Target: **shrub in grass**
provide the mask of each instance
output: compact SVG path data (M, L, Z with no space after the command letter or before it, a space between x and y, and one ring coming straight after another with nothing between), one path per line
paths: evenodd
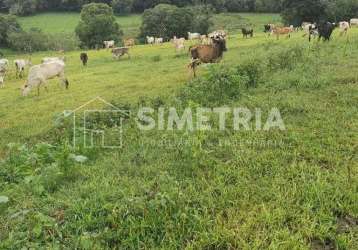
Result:
M208 74L200 78L196 78L184 86L181 90L179 95L182 101L193 101L203 105L213 106L217 105L221 105L232 101L238 99L243 88L256 87L260 80L262 74L259 63L254 60L253 61L237 66L238 67L227 68L217 65L210 66Z

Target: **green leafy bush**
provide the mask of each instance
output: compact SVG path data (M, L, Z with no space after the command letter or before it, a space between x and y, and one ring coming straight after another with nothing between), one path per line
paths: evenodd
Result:
M206 35L211 24L209 20L211 16L210 9L202 7L188 8L190 7L183 8L179 8L173 5L165 4L159 4L154 8L146 10L143 15L143 21L142 21L140 37L142 39L148 36L162 37L166 40L168 40L175 36L180 37L187 37L187 32L199 32Z
M106 4L100 3L92 3L83 6L81 13L81 19L76 29L76 33L80 40L82 46L90 48L103 47L103 41L110 40L120 41L123 34L118 24L115 19L112 8Z

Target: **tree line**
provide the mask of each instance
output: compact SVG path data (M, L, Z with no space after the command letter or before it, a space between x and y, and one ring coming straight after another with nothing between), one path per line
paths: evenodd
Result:
M209 5L217 12L221 12L225 11L232 12L280 12L283 0L0 0L0 11L18 15L29 15L46 11L80 11L84 5L95 2L96 3L105 3L112 7L115 13L118 14L141 13L146 10L154 7L159 4L167 4L174 5L178 7L192 6L195 5Z

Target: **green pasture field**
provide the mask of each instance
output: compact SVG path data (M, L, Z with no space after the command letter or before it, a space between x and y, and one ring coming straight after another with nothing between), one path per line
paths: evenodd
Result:
M40 29L44 32L53 34L62 33L73 33L80 19L79 13L45 13L33 16L27 17L20 17L19 19L20 23L25 30L29 30L34 27ZM126 37L134 37L138 35L139 29L141 22L141 15L131 15L127 16L118 16L117 20L121 27Z
M351 29L347 37L341 37L336 30L330 42L309 42L302 32L293 33L291 38L282 37L278 40L263 33L261 26L267 22L279 22L278 15L260 14L215 15L215 28L227 28L230 32L226 53L220 65L201 65L198 79L190 84L191 76L188 71L189 55L185 52L177 55L171 43L160 45L139 45L130 49L131 57L114 60L108 50L88 51L89 62L87 67L83 67L79 59L80 51L66 52L66 74L70 83L69 90L62 89L57 80L50 80L48 93L42 89L39 97L34 90L27 98L20 95L20 89L25 79L16 79L13 66L6 79L6 87L0 90L0 140L2 160L0 164L0 196L8 196L8 203L0 203L0 249L42 248L57 249L331 249L355 249L358 244L358 170L357 166L358 96L358 29ZM89 158L89 162L73 164L67 159L72 150L66 144L55 148L47 144L52 140L55 118L65 110L72 110L98 96L106 100L135 106L148 105L172 105L180 107L222 106L270 109L277 106L287 127L285 131L230 131L197 132L150 131L143 133L134 131L132 124L127 124L124 137L125 145L121 150L107 150L81 153ZM260 78L256 85L240 86L232 94L230 85L241 77L231 77L236 67ZM257 31L252 39L243 39L236 21L252 25ZM186 145L152 145L153 141L188 139L193 143ZM59 56L54 52L42 52L31 55L35 65L45 56ZM42 15L21 19L37 20L27 27L41 23ZM69 27L75 25L75 14L70 14ZM233 144L219 145L219 140L231 140ZM27 56L10 54L9 60ZM281 142L277 145L266 145L267 141ZM54 24L52 30L65 31ZM215 89L216 84L224 88Z
M269 23L280 23L281 20L279 14L270 14L240 13L224 13L215 15L214 14L211 21L215 24L210 30L224 29L230 32L238 32L243 27L252 27L256 30L263 31L263 25ZM20 23L25 30L29 30L33 27L40 28L43 32L52 34L61 33L73 33L79 21L80 17L78 13L46 13L28 17L20 17L19 19ZM121 26L124 32L124 37L136 37L139 33L139 28L141 24L141 15L130 15L128 16L117 16L117 21Z

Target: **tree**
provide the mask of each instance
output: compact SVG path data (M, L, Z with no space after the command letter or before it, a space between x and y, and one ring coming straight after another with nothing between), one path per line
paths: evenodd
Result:
M38 1L36 0L6 0L5 3L9 9L10 14L19 15L29 15L35 13L37 9Z
M11 15L0 15L0 46L7 46L8 44L8 37L10 33L15 32L20 32L21 30L20 24L17 21L15 16Z
M210 24L210 14L205 12L206 8L190 8L188 7L180 8L173 5L164 4L160 4L155 7L151 9L145 11L142 18L142 22L140 38L145 38L143 37L150 36L161 37L168 40L174 36L181 37L186 37L188 31L193 32L199 32L203 34L207 34Z
M319 22L323 20L327 20L330 18L328 12L327 12L329 4L329 0L303 0L299 1L295 0L284 0L283 5L283 11L281 14L286 24L291 24L296 26L300 25L304 21L315 22Z
M114 9L114 12L118 14L129 14L131 12L133 5L133 0L113 0L111 4L113 9Z
M90 48L95 48L103 45L103 41L107 40L111 40L120 41L123 34L118 24L115 19L112 8L106 4L100 3L92 3L83 6L81 13L81 19L76 29L76 33L80 40L83 46Z

